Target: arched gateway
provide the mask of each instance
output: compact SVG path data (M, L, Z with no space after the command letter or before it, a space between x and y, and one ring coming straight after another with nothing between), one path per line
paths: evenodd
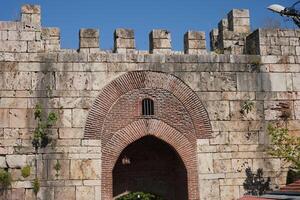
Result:
M102 147L102 168L101 199L108 200L126 191L145 191L159 194L168 199L182 199L199 200L196 146L197 138L209 138L211 134L211 128L207 113L197 95L184 83L178 78L170 74L148 71L133 71L120 76L105 87L95 101L88 116L85 131L85 138L94 139L101 139ZM174 197L174 191L178 192Z

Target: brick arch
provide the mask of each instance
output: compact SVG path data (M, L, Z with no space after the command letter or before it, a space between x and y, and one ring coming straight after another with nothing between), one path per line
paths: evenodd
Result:
M112 172L116 162L119 156L124 149L129 145L135 141L145 136L150 135L154 136L171 145L178 154L182 160L185 166L187 171L188 189L189 200L199 200L198 183L197 167L196 150L196 143L192 144L188 139L175 129L167 124L159 120L155 119L141 119L130 124L124 128L116 132L110 140L106 145L102 147L102 191L101 198L106 200L112 198L113 191L112 190Z
M114 80L104 88L96 99L91 109L87 118L84 134L85 138L96 139L103 139L102 130L106 116L113 104L123 95L133 90L136 90L144 88L153 89L162 89L170 92L184 105L192 120L194 126L194 130L196 135L195 138L206 138L211 137L211 126L209 120L208 114L199 98L191 88L178 78L173 75L161 72L145 71L132 71L122 75Z

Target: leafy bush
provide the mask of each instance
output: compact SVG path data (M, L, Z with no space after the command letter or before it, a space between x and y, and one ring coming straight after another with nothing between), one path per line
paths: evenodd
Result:
M268 179L266 181L263 177L263 169L260 168L258 169L256 174L253 173L250 167L247 167L245 171L247 177L244 182L243 185L247 195L252 195L259 196L263 194L267 191L270 190L270 178L266 178Z
M25 178L30 176L31 172L31 168L28 164L27 166L23 167L21 171L22 177L24 177Z
M49 131L48 129L52 127L56 122L58 119L58 117L56 113L52 112L49 113L46 118L44 116L45 114L40 104L36 105L34 115L35 118L38 122L37 127L35 128L33 137L32 142L32 144L35 148L37 152L38 148L45 148L50 142L51 144L51 137L49 137L48 132Z
M0 169L0 186L3 190L4 189L8 188L11 184L12 179L11 174L7 171L3 170L5 169Z
M300 172L300 137L293 136L288 133L288 129L284 128L280 128L269 125L268 128L268 132L271 137L271 144L269 148L269 154L277 157L282 158L286 161L290 162L292 164L291 168L295 170L296 172Z
M151 194L152 193L138 192L132 192L116 199L117 200L164 200L163 198L157 195Z

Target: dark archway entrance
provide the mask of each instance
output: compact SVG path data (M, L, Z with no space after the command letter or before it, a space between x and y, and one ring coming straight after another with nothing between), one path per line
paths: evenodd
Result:
M113 170L113 195L117 196L127 191L140 191L149 192L160 195L168 200L188 200L187 175L187 171L181 159L175 150L167 143L153 136L145 136L129 145L124 149L119 157Z

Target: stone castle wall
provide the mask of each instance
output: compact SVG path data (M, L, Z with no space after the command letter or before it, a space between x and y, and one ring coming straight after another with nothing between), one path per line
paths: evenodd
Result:
M236 199L244 194L242 185L245 178L244 170L249 166L254 169L263 168L266 176L270 176L273 185L282 186L285 182L285 173L278 173L286 170L279 158L271 158L265 151L269 142L266 132L267 125L271 123L286 124L291 133L299 135L300 127L300 61L299 30L268 30L260 29L250 34L249 12L245 10L233 10L219 23L219 27L211 32L211 42L212 52L206 51L205 33L196 31L188 31L184 36L184 52L174 52L171 48L171 33L165 30L154 30L149 34L150 51L135 50L134 31L129 29L117 29L114 34L114 48L112 52L99 49L99 31L94 29L80 29L78 50L60 49L60 33L58 28L45 28L41 26L41 11L39 6L24 5L21 10L21 20L13 22L0 22L0 166L11 172L13 179L12 187L0 199L35 199L32 184L36 170L41 181L41 189L37 196L38 199L98 199L108 199L111 188L109 172L109 156L116 156L131 140L126 138L138 138L138 134L152 134L173 145L187 165L190 199L220 199L225 200ZM126 109L137 123L128 128L121 123L125 113L119 109L129 104L121 98L132 100L126 95L129 89L140 89L134 94L137 98L154 92L153 97L171 105L170 110L165 104L166 115L156 119L137 119L135 110ZM45 109L59 112L59 121L50 131L55 142L39 152L37 169L33 163L35 156L31 141L32 133L36 125L33 112L36 104L41 104ZM107 135L118 136L119 130L127 137L115 144L108 141L119 141L117 137L113 140L102 140L100 125L88 130L89 124L99 123L100 119L86 120L98 112L105 124L110 119L118 119L120 123L116 126L107 126ZM182 105L192 117L184 123L180 116L172 118L172 113L178 113ZM253 109L247 114L242 114L241 109L246 100L254 103ZM21 175L21 168L30 164L33 174L25 179ZM113 97L120 107L112 107L113 102L105 102L102 108L99 103ZM188 123L194 123L195 130L190 133L183 131ZM58 160L62 166L57 177L54 168ZM137 83L134 76L130 79L125 79L131 74L141 73L137 79L143 80ZM127 80L121 87L117 80ZM93 129L99 137L92 137ZM182 131L177 127L185 126ZM116 154L110 154L116 148ZM139 105L129 101L133 105Z

